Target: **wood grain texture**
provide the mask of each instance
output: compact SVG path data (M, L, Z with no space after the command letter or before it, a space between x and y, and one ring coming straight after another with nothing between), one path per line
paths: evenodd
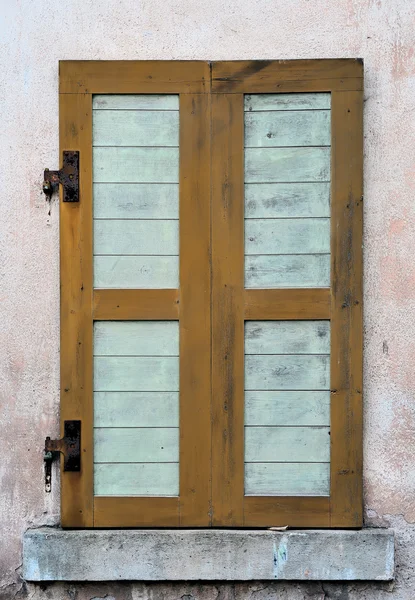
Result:
M179 357L163 356L150 357L146 356L132 357L128 356L99 356L94 358L94 391L179 391Z
M243 468L243 429L244 311L243 296L244 278L243 151L243 95L212 95L212 143L214 150L212 158L212 304L212 484L213 526L240 526L243 522L244 473Z
M331 498L331 527L360 527L362 523L363 500L362 481L362 411L362 347L362 276L363 268L362 261L363 175L363 94L359 92L333 93L332 103L333 137L332 230L332 318L331 375L332 401L331 415L332 429Z
M179 318L179 291L176 289L103 289L95 289L93 297L93 319L98 320L174 320Z
M60 85L60 93L124 94L167 94L190 93L203 93L210 90L210 68L209 63L201 61L127 61L123 60L115 61L108 61L101 60L97 61L59 61Z
M178 266L179 268L179 261L177 256L94 256L94 288L108 288L127 289L142 288L157 289L170 288L177 289L179 281Z
M94 219L179 219L179 184L159 183L94 183L93 187L94 199Z
M60 157L64 150L78 150L81 156L80 169L80 203L63 203L60 195L60 341L60 409L61 431L63 436L65 420L81 420L82 468L80 472L65 472L61 467L61 527L93 527L93 455L92 346L93 340L92 323L92 104L91 94L77 94L60 96Z
M164 255L179 256L179 220L118 220L112 219L110 220L94 220L94 255Z
M179 492L179 467L178 463L148 463L126 464L114 463L116 464L95 464L94 469L94 486L95 496L160 496L178 496Z
M210 236L211 232L210 215L210 158L211 152L210 129L210 97L206 95L181 95L180 100L180 525L184 527L193 526L205 527L211 524L211 341L211 289Z
M245 309L245 320L288 319L329 319L331 312L331 296L329 288L313 289L305 289L298 288L294 289L248 289L244 291Z
M179 428L155 428L151 427L121 428L107 428L94 428L94 463L159 463L164 462L177 463L179 448Z
M302 183L261 183L245 184L245 218L276 218L299 217L330 217L330 184L326 182L304 182Z
M179 427L179 392L94 392L94 427Z
M249 463L245 465L245 495L278 496L329 496L330 486L330 463Z
M328 427L305 427L251 426L245 428L245 463L256 462L330 462L330 439Z
M94 322L94 356L179 356L179 327L177 322L157 321L139 321L135 322L129 321L124 322L120 321L108 322Z
M245 284L246 288L299 287L309 288L316 287L328 287L330 284L330 254L316 254L300 255L247 255L245 258Z
M175 497L113 497L109 496L103 497L94 497L94 507L95 527L104 528L141 527L179 527L179 498Z
M245 219L245 254L254 255L299 254L328 254L330 250L330 219L322 218L317 219L309 218L300 218L290 219Z
M178 147L179 141L179 111L141 110L137 111L131 110L100 110L93 113L93 145L109 147L146 146L156 147L161 146Z
M161 95L151 94L97 94L93 96L93 110L142 110L146 111L151 110L166 110L179 111L179 94L165 94Z
M330 391L245 391L245 426L258 425L269 426L273 425L288 426L328 426L330 422Z
M245 148L245 183L304 182L330 181L330 149L326 147L283 147L279 148ZM102 151L108 151L111 149L96 149Z
M308 110L304 111L292 110L285 111L249 112L245 113L245 147L261 147L320 146L330 146L330 110Z
M94 147L93 178L94 183L178 183L179 150L175 147Z
M280 321L249 321L245 323L245 354L271 354L328 354L330 351L330 321Z
M298 496L284 497L262 496L246 496L244 503L244 526L250 527L287 526L289 523L291 527L311 527L322 528L330 526L330 518L329 513L330 501L328 497L314 497Z
M268 111L317 110L330 109L331 103L331 95L328 93L299 93L283 94L280 93L276 94L246 94L244 98L244 111Z
M329 355L245 355L245 390L324 390L329 389L330 375L330 362Z

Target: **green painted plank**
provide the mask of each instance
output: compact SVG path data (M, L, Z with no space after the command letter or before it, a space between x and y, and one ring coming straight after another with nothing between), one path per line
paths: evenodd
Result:
M179 95L173 94L158 95L146 94L134 95L136 94L117 94L105 95L98 94L93 96L93 110L100 110L116 109L123 110L179 110Z
M285 94L261 94L245 95L244 102L244 111L294 110L325 109L330 109L331 105L331 93L287 93Z
M94 427L179 427L179 392L94 392Z
M297 182L330 181L330 148L324 147L299 147L295 148L245 148L245 183Z
M179 391L179 358L167 356L157 357L106 357L94 357L94 391Z
M95 496L179 496L179 463L132 463L130 464L96 464L94 467L94 492Z
M179 113L175 111L160 111L154 110L140 111L100 110L93 113L93 146L170 146L175 147L179 145Z
M299 217L330 217L330 183L326 182L298 183L245 184L245 218L276 218Z
M94 463L100 463L171 462L179 462L179 428L94 428Z
M136 288L145 289L151 288L153 289L178 288L179 284L179 261L178 256L94 256L94 288L103 288L132 289Z
M245 284L247 288L267 288L290 287L330 287L330 255L310 255L267 255L245 256Z
M245 253L253 255L292 254L325 254L330 253L330 219L322 218L297 218L293 219L245 219Z
M167 147L160 148L154 147L139 148L135 147L95 147L93 151L93 182L124 183L179 183L179 149Z
M94 356L179 356L179 325L177 321L95 321L94 326Z
M179 255L179 220L120 220L112 219L110 220L94 220L94 255Z
M245 321L245 354L328 354L330 351L330 321L322 320L310 321Z
M330 463L245 463L245 495L304 496L328 496L330 493Z
M179 184L143 184L94 183L93 188L94 219L179 219Z
M245 147L314 146L330 146L331 142L330 111L321 110L296 111L245 112Z
M245 396L245 425L251 425L310 426L328 426L330 422L330 391L246 391Z
M330 357L326 355L245 355L245 390L328 390L330 383Z
M245 427L245 462L330 462L330 431L328 427Z

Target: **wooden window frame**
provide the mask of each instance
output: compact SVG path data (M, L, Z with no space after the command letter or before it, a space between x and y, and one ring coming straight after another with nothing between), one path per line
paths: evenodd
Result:
M80 203L60 203L61 331L61 430L66 419L82 420L82 472L61 472L61 522L63 527L263 527L285 525L296 527L360 527L362 523L362 316L363 63L359 59L205 62L199 61L64 61L60 63L60 150L80 150ZM92 94L180 94L180 290L93 290L92 267ZM330 92L332 117L331 196L331 287L322 289L244 289L243 178L244 93ZM330 319L331 323L331 478L329 497L244 496L243 402L244 320ZM180 497L94 497L93 491L93 320L180 320Z

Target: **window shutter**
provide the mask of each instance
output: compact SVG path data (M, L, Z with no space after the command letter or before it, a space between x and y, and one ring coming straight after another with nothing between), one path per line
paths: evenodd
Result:
M78 419L82 422L82 472L62 472L62 525L71 527L208 526L243 526L358 527L362 519L362 64L354 60L315 61L189 62L62 62L60 72L60 150L80 150L80 203L61 203L61 420Z

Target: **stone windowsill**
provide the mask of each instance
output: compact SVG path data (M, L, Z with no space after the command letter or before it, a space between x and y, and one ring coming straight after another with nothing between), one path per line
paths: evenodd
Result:
M108 581L143 580L147 581L236 580L369 580L388 581L394 578L394 532L389 529L365 529L358 531L336 530L290 530L283 532L256 530L68 530L43 528L26 531L23 541L23 577L29 581Z

